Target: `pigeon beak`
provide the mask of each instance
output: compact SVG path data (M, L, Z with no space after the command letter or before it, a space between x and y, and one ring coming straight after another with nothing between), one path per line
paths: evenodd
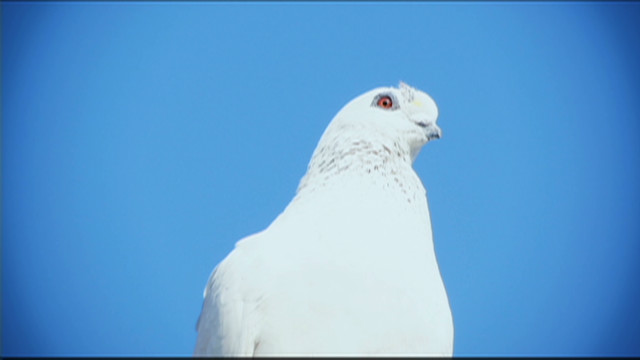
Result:
M427 137L427 140L440 139L442 136L442 131L436 124L432 123L421 122L417 122L416 124L424 129L425 133Z
M437 125L433 125L431 128L431 131L427 132L427 136L428 140L436 139L440 139L442 136L442 131Z

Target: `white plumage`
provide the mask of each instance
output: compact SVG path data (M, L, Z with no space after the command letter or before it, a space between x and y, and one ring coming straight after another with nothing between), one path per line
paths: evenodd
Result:
M266 230L239 240L234 249L214 270L205 289L205 299L197 327L198 333L195 355L428 355L451 356L453 349L453 323L450 307L435 255L426 191L412 167L413 161L424 144L442 134L436 123L439 112L434 101L426 94L401 82L398 88L387 87L374 89L352 100L332 120L319 142L293 200Z

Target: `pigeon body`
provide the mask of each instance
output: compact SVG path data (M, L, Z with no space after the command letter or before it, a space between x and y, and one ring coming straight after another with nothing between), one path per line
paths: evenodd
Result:
M214 270L205 289L205 299L197 327L198 333L195 355L424 355L451 356L453 349L453 323L450 307L435 255L425 188L411 165L424 144L442 134L436 123L438 112L435 102L426 94L401 82L398 88L387 87L374 89L356 98L343 107L328 126L319 142L292 201L267 229L240 240L234 249Z

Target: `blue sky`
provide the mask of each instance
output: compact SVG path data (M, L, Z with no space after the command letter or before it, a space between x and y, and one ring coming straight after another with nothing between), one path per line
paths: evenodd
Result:
M454 313L455 355L640 355L640 83L640 2L354 3L111 3L107 2L25 3L2 2L2 355L189 355L193 350L204 285L210 272L240 238L265 228L288 204L322 132L335 113L352 98L375 87L395 85L402 80L431 94L438 104L443 138L426 145L414 165L428 191L437 254Z

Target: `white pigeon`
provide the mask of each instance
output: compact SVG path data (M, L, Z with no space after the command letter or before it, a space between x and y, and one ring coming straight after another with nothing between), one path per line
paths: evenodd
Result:
M238 241L234 249L213 271L204 292L204 302L197 326L198 334L194 355L250 356L273 355L321 356L342 355L422 355L451 356L453 351L453 323L451 310L435 254L426 190L411 165L422 147L431 139L441 138L441 130L436 124L438 108L430 96L401 82L398 88L386 87L377 88L357 97L341 109L328 126L318 144L292 201L267 229Z

